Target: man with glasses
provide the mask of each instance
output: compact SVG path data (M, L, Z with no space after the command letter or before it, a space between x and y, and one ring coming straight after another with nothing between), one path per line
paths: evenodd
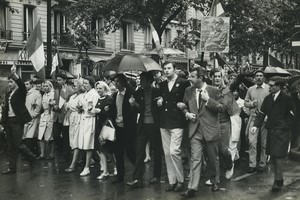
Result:
M265 126L268 132L267 145L267 154L271 156L272 163L274 171L274 183L272 186L272 191L275 192L281 190L283 185L283 175L282 168L283 158L287 157L289 143L290 139L290 129L292 121L294 117L295 109L293 102L292 97L284 93L282 90L285 82L278 77L272 77L269 81L269 90L270 94L265 98L262 104L260 111L257 116L253 126L251 130L250 134L256 134L258 127L261 127L267 115Z
M252 173L256 171L261 172L265 171L266 161L267 163L266 146L267 134L264 123L262 123L261 127L254 132L249 132L253 126L255 120L256 120L257 116L260 111L262 103L264 99L269 93L269 86L264 83L265 79L264 71L258 69L254 74L254 80L256 84L248 89L245 99L245 104L244 102L245 107L250 109L250 114L246 130L246 136L248 133L249 145L249 166L248 173ZM260 136L260 146L261 148L260 153L260 157L259 162L257 167L257 143L259 134Z

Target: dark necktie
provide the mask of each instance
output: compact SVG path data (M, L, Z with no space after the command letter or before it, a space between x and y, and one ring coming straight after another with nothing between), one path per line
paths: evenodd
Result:
M198 108L200 111L201 107L201 101L202 103L201 94L202 90L198 90L199 94L198 92Z

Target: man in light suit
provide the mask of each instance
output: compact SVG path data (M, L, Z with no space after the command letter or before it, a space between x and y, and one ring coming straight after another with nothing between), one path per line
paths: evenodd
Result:
M219 166L219 155L218 148L220 136L220 130L218 116L218 112L222 111L224 106L217 102L219 92L218 88L207 85L204 81L205 71L202 67L192 69L190 75L189 79L192 85L185 90L184 103L178 103L178 107L182 109L185 116L189 121L189 134L191 149L190 179L188 185L188 190L180 195L188 198L193 197L198 189L203 158L203 152L205 147L206 149L208 158L212 171L210 179L213 184L212 187L212 191L215 191L219 189L218 185L220 173Z

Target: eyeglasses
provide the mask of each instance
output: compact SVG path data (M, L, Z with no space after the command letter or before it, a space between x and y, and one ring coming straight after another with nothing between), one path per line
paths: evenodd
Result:
M270 87L275 86L275 84L269 84Z

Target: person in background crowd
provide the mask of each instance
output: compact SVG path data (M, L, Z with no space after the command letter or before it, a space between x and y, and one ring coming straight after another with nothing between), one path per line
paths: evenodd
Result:
M237 104L234 98L231 90L229 85L226 86L224 82L224 76L221 72L220 70L216 69L213 73L214 86L218 87L220 91L220 94L218 98L218 102L222 105L223 105L222 109L224 110L219 113L219 120L221 135L221 137L219 145L219 150L222 161L223 161L226 172L225 173L226 177L229 178L232 176L233 172L234 165L233 163L232 156L229 150L229 147L231 135L231 119L230 119L232 116L239 115L239 109ZM206 185L210 185L212 184L208 181L207 180Z
M78 147L80 150L84 150L86 153L86 159L85 166L83 170L80 174L80 176L86 176L90 174L90 169L89 169L93 151L94 150L95 140L95 125L96 121L94 109L97 104L99 98L99 94L97 92L94 88L95 82L93 78L88 76L83 78L83 88L85 91L82 98L79 100L79 104L80 110L82 110L80 118L78 141Z
M79 134L80 120L83 109L80 105L81 100L83 97L84 90L82 84L83 86L83 81L82 79L78 79L75 84L74 88L75 92L70 98L67 104L68 112L67 111L67 116L69 116L69 142L70 146L73 151L73 156L72 161L70 165L66 170L65 168L65 172L70 173L75 171L75 168L76 164L79 154Z
M137 136L136 141L137 145L136 154L136 161L132 177L133 181L126 184L132 187L143 187L143 177L145 166L144 162L145 154L144 150L149 140L154 153L153 158L154 162L153 169L153 177L150 181L151 185L160 182L161 172L161 150L162 150L160 134L159 125L159 112L157 107L156 100L159 96L160 93L158 88L153 87L152 85L154 78L151 72L143 72L140 76L141 83L141 87L134 93L134 97L130 98L130 103L133 108L136 109L140 116L138 120L137 131Z
M276 192L282 189L283 185L283 168L282 170L283 158L287 157L290 138L290 130L292 121L295 114L295 108L291 96L285 94L282 90L284 85L284 81L280 80L279 77L271 77L268 82L269 86L269 93L263 101L259 112L251 129L251 134L256 134L258 127L260 127L267 116L265 127L268 132L267 145L267 154L271 156L272 164L274 168L274 183L272 186L272 191Z
M26 100L25 104L27 109L29 112L32 118L32 120L24 125L24 129L23 142L27 145L29 149L37 155L38 155L39 152L37 142L38 129L40 117L40 115L42 107L42 97L41 93L34 88L32 80L27 80L26 82L25 80L25 85L27 92Z
M252 173L256 171L263 172L265 169L267 161L266 149L267 131L265 130L264 123L262 123L259 129L256 129L256 132L250 132L250 131L259 112L263 101L268 94L269 96L269 86L264 83L265 79L264 71L258 70L254 73L256 85L250 87L247 92L245 99L245 104L244 102L245 107L250 109L250 115L247 126L246 131L246 135L248 135L249 141L249 166L248 173ZM258 141L260 141L260 159L257 158L257 147ZM257 164L257 160L259 160L258 167ZM260 140L257 139L260 135Z
M181 154L181 149L180 149L182 140L184 127L186 126L185 119L183 114L176 104L179 102L182 102L185 90L190 84L186 79L179 78L175 71L175 65L170 62L164 62L163 67L164 73L167 79L167 80L161 83L160 86L161 98L158 99L157 104L162 110L160 118L160 126L163 148L164 151L167 169L169 184L165 191L172 191L179 192L183 190L183 186L184 178L182 161Z
M70 154L69 135L69 127L63 125L64 120L66 112L67 112L66 108L66 104L69 99L69 98L74 92L73 88L71 86L67 85L67 76L63 74L56 74L56 79L58 86L59 87L55 89L55 103L56 103L53 108L55 112L54 118L53 135L54 139L59 151L61 151L63 156L65 160L67 160Z
M8 82L9 90L5 97L5 105L2 112L2 116L1 123L6 131L7 147L7 156L9 164L8 169L2 171L2 174L11 174L16 173L17 165L17 152L21 153L22 156L30 163L31 167L34 167L36 158L35 154L31 152L29 148L24 144L22 142L23 133L25 124L32 120L31 116L27 109L25 105L26 93L26 88L24 84L16 72L16 68L15 63L11 69L11 74L8 78Z
M42 109L43 111L40 118L38 137L38 139L40 142L40 150L41 152L39 157L37 158L40 160L46 159L50 160L54 159L55 147L53 135L53 125L54 113L53 108L55 104L54 93L54 89L52 83L49 81L45 81L43 84L43 91L45 92L42 98ZM49 156L46 157L46 145L47 143L50 147L50 151Z
M100 171L102 171L102 173L96 178L99 180L105 180L109 175L107 159L110 157L112 162L114 166L114 174L116 174L116 170L115 161L113 154L113 148L114 142L106 140L105 141L101 140L100 142L99 136L102 129L104 125L107 121L109 118L110 114L109 114L112 103L111 91L109 87L106 83L102 81L98 81L97 83L96 81L95 87L100 97L94 110L94 111L96 115L95 142L95 149L100 157L100 167L101 165Z
M124 152L125 150L130 162L134 165L136 160L135 152L135 145L136 123L137 115L136 113L128 101L133 94L132 90L128 84L127 79L124 74L117 74L114 80L117 91L113 96L113 102L111 108L111 115L112 121L116 130L116 138L114 151L116 159L117 170L117 174L112 182L113 184L120 183L124 181L125 172L124 159Z
M42 87L43 81L39 79L37 79L33 81L34 88L41 93L42 96L44 93L42 90L43 90Z
M201 67L197 68L192 68L189 79L193 85L186 89L183 101L183 103L176 104L182 109L185 116L189 121L189 137L191 145L191 155L190 178L187 191L180 194L187 198L193 197L198 189L200 179L202 163L203 163L203 156L204 148L206 149L208 160L212 169L210 180L212 183L212 191L215 191L219 189L218 185L220 173L219 164L219 152L218 148L220 136L220 130L218 118L218 114L219 110L222 106L217 102L219 93L219 89L208 85L204 82L206 71Z

